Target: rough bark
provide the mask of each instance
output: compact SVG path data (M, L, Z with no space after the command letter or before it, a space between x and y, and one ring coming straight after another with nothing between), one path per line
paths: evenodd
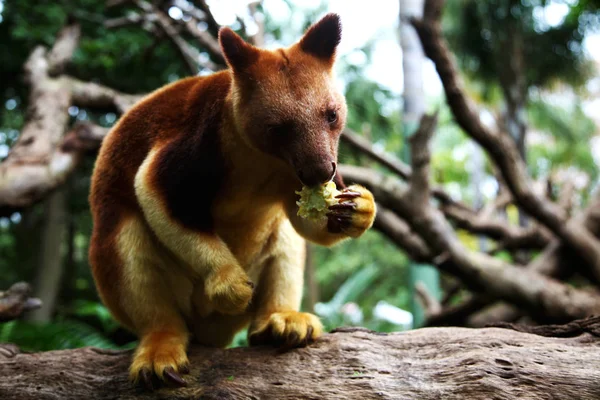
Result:
M539 327L528 333L499 328L472 329L462 328L427 328L403 333L383 334L363 330L345 329L326 335L312 346L283 353L275 349L262 347L224 350L198 347L193 347L190 352L192 366L187 388L178 389L163 388L152 394L131 386L127 379L127 367L132 353L89 348L22 355L14 346L0 347L0 397L6 400L131 399L362 399L498 399L597 399L600 395L600 387L597 383L600 378L600 322L596 318L563 326Z
M41 200L62 184L77 166L85 149L83 145L91 140L97 146L108 130L88 123L77 126L65 136L69 120L68 108L72 105L102 107L115 109L119 112L125 112L140 96L126 95L97 84L82 82L64 75L53 76L62 71L69 62L78 42L80 32L79 25L67 25L58 36L57 40L49 53L44 47L37 47L31 54L25 66L25 77L31 88L26 122L16 143L12 147L8 156L0 165L0 215L7 215L20 208L29 206ZM72 146L76 141L80 146Z

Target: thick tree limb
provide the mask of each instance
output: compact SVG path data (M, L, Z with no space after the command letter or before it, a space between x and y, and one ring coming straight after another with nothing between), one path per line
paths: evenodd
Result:
M494 252L501 250L520 249L540 249L545 247L552 239L551 234L545 229L540 228L538 225L532 225L524 228L507 223L507 221L491 216L486 216L483 212L475 214L472 210L449 203L441 205L440 209L457 227L468 231L474 234L481 234L500 242Z
M428 313L424 326L470 326L469 319L472 315L481 310L488 305L492 303L492 300L481 296L473 296L459 304L445 307L436 313Z
M464 86L458 74L451 55L441 31L441 12L444 0L426 0L424 19L413 19L412 22L421 40L425 53L434 63L443 84L448 103L457 122L467 134L483 147L499 169L514 198L520 207L559 237L568 245L578 252L586 262L597 279L600 279L600 242L581 224L568 218L564 210L546 199L535 194L531 188L531 179L527 173L525 165L513 140L507 133L493 132L482 123L471 100L465 95Z
M475 327L481 327L497 321L514 321L524 313L510 304L500 303L487 307L492 304L492 298L476 296L460 305L446 308L437 315L431 316L427 322L428 326L452 325L463 325ZM527 265L526 268L544 275L563 280L575 272L574 266L580 265L584 262L566 246L562 245L559 240L555 240L547 246L544 252ZM597 236L600 235L600 193L582 212L574 217L585 224L588 229ZM543 323L544 321L543 315L532 315L533 319Z
M484 290L492 296L508 301L531 312L559 320L579 318L595 314L600 311L600 295L574 288L530 270L516 267L498 259L480 253L472 252L464 248L441 213L427 203L413 203L406 195L407 189L397 180L366 168L347 166L341 166L340 171L346 180L362 184L369 188L380 203L408 223L412 232L416 234L432 249L434 256L431 262L443 270L459 278L474 291ZM440 262L449 258L452 262ZM427 206L425 210L419 208Z
M126 94L105 86L91 82L84 82L64 75L61 79L61 83L70 89L72 94L72 100L73 104L82 107L86 107L98 109L113 109L119 113L123 113L130 109L136 102L143 98L144 94L136 95Z
M51 66L45 48L37 47L31 54L25 66L26 79L31 86L30 101L28 107L28 117L19 137L5 160L0 165L0 208L25 206L40 199L41 195L65 180L66 176L65 171L70 168L70 159L62 157L61 153L54 152L68 124L68 108L71 104L71 91L49 76ZM63 29L50 53L54 60L53 68L58 69L67 62L75 48L71 43L79 38L79 29L68 26Z
M548 231L537 225L533 225L527 228L523 228L509 224L507 221L496 218L493 214L500 206L511 200L509 196L503 195L497 200L501 203L491 203L491 207L486 207L479 213L461 202L456 201L440 187L433 186L431 190L431 195L440 202L440 209L446 217L456 224L459 228L464 229L474 234L482 234L500 242L497 250L504 249L508 250L521 247L539 249L547 245L552 238ZM412 168L389 153L376 151L368 140L346 128L341 137L343 141L404 179L411 180Z
M407 223L400 218L393 212L378 203L376 219L374 223L374 227L383 233L389 238L403 249L414 260L418 262L426 262L432 259L433 255L425 242L411 230Z
M65 136L62 144L60 148L62 151L75 153L80 152L84 152L97 150L100 146L103 140L110 130L110 129L99 126L89 122L79 122L73 126L73 127Z
M79 39L81 34L81 29L79 24L70 24L60 31L56 39L55 43L47 57L48 67L48 74L52 76L58 75L62 73L69 62L79 43Z
M345 129L342 134L341 140L389 169L405 180L409 180L412 173L411 167L400 160L389 153L375 151L371 142L365 138L349 129Z
M402 333L384 334L358 329L341 329L325 336L310 347L282 353L274 349L262 347L225 350L195 347L190 350L191 374L186 377L189 387L180 389L164 388L155 393L147 393L131 386L127 379L127 370L131 353L88 348L32 354L23 354L13 347L4 347L0 354L0 397L7 400L133 399L326 399L330 400L354 398L369 399L496 399L500 400L553 398L568 399L597 399L600 395L600 343L598 318L576 325L536 330L541 336L504 329L428 328Z
M53 78L50 74L51 70L62 71L75 49L80 32L78 26L66 26L59 35L57 41L49 53L42 47L36 48L31 54L25 66L25 77L31 88L29 99L27 119L19 137L6 158L0 165L0 215L5 215L15 210L38 202L59 185L63 183L79 162L83 150L82 146L73 146L75 138L86 142L85 151L97 145L108 130L88 124L85 132L79 127L72 133L64 137L69 121L68 109L73 103L79 106L114 109L120 113L130 108L141 97L124 94L97 84L83 82L64 75Z

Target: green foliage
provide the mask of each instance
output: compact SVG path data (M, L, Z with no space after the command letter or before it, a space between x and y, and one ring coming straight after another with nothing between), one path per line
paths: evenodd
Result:
M247 333L247 329L244 329L236 334L232 342L229 347L230 348L243 347L247 347L248 345Z
M558 79L576 85L583 84L591 71L583 50L582 42L587 31L595 28L588 20L598 18L597 7L591 2L560 2L569 7L569 12L563 22L551 27L541 20L545 7L558 1L540 0L491 0L487 1L467 0L448 2L449 11L445 15L444 23L449 41L465 72L473 78L481 79L488 83L498 83L499 76L504 73L508 63L513 55L509 51L510 38L515 37L518 46L522 46L527 87L534 86L545 86Z
M590 142L596 132L597 128L594 122L584 114L580 104L575 104L571 107L561 107L552 105L540 99L534 99L528 108L529 112L528 116L532 126L541 130L541 138L530 145L528 149L528 156L530 160L530 170L535 177L548 175L550 167L554 169L561 167L568 168L576 168L587 174L592 182L597 181L599 172L599 168L593 157Z
M118 347L104 336L104 335L88 325L75 320L64 320L55 322L48 324L38 324L20 321L12 321L6 324L0 325L0 342L8 342L16 344L25 351L41 351L76 348L90 346L109 349Z
M326 330L332 329L336 327L348 324L348 320L345 317L342 308L345 304L358 301L360 300L361 295L365 294L376 279L379 271L373 265L369 265L352 274L338 289L330 301L326 303L320 303L318 311L322 317L322 321Z
M102 327L103 331L108 333L113 332L118 328L118 323L114 320L106 307L100 303L92 301L80 300L74 300L72 314L78 317L91 317L99 321Z
M408 309L410 302L410 298L406 284L408 280L408 265L406 256L378 232L374 231L369 231L359 239L345 242L332 249L315 247L313 260L316 266L316 277L321 293L321 298L331 310L332 317L325 322L329 329L336 327L345 322L340 313L340 307L349 302L355 302L360 308L364 314L367 326L372 320L372 311L378 301L383 300L400 308Z

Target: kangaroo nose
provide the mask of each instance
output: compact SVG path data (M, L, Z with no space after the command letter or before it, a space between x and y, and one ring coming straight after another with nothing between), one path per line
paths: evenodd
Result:
M336 162L331 161L329 162L324 162L312 164L309 166L299 169L297 172L298 177L302 183L306 186L311 187L317 186L328 182L332 180L335 175L337 168Z

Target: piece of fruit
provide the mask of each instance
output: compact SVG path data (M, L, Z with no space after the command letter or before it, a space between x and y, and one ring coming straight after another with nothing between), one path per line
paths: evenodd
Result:
M300 197L296 204L299 206L297 215L303 218L315 220L325 219L328 209L331 205L338 204L338 200L334 197L342 193L336 189L336 184L332 181L317 187L311 188L304 186L301 191L295 191Z

